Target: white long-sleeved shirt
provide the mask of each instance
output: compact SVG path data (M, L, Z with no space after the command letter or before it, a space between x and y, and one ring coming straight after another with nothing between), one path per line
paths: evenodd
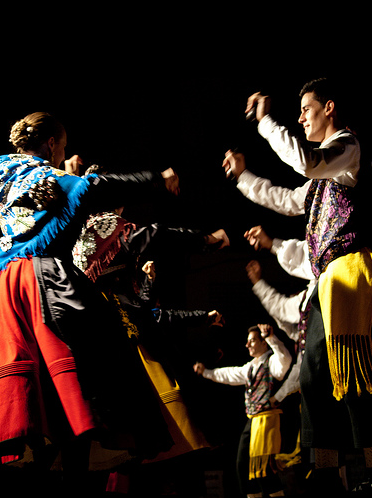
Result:
M300 320L300 310L304 310L310 298L316 283L315 279L309 282L307 289L295 296L289 297L281 294L262 279L254 285L252 289L256 296L260 299L261 303L268 312L276 321L280 329L284 330L292 340L298 341L299 337L298 324ZM299 375L303 356L301 352L297 355L297 361L292 367L288 377L280 388L275 394L276 400L280 402L291 393L299 391L300 387Z
M346 130L339 130L321 144L319 148L314 148L304 145L304 142L289 133L287 128L278 124L267 114L260 122L258 126L258 130L262 137L266 139L282 161L289 165L297 172L311 179L315 179L332 178L339 183L348 186L354 187L357 182L357 178L360 167L360 148L359 143L355 136L350 132Z
M270 351L267 352L242 366L236 366L219 368L211 370L206 368L203 373L203 377L214 381L220 383L232 385L245 385L248 377L248 371L251 365L253 366L252 375L254 376L260 366L266 359ZM266 341L271 348L273 352L269 359L269 370L273 377L278 380L282 380L289 368L292 360L290 353L281 341L274 335L266 338Z
M298 354L296 363L292 367L289 373L287 378L278 391L274 394L275 398L278 402L282 402L284 398L291 394L300 391L300 372L302 361L303 356L300 351Z
M305 240L292 239L284 240L278 238L274 238L271 250L272 254L276 255L278 262L286 272L293 276L307 280L313 280L315 279L309 258L308 245Z
M315 279L310 282L305 290L294 296L289 297L280 293L274 288L269 285L265 280L261 279L253 285L252 290L268 313L275 319L280 329L285 331L292 340L297 341L299 337L298 326L300 319L300 311L304 310L316 284Z
M307 192L310 185L311 181L306 182L303 186L292 189L279 186L273 186L270 180L265 178L259 177L248 170L244 170L238 178L237 188L241 191L243 195L255 203L265 207L281 214L289 216L296 216L304 214L304 203Z

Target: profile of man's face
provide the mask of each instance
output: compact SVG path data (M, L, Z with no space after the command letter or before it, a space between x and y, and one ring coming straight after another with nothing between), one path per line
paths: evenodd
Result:
M310 93L305 93L301 100L301 114L298 122L303 125L305 134L308 141L317 142L321 142L324 140L328 123L326 115L325 108L315 97L314 92L308 92Z
M260 356L267 351L267 344L265 340L263 340L259 331L251 331L248 335L246 346L249 352L250 356L255 357L253 358L258 357Z

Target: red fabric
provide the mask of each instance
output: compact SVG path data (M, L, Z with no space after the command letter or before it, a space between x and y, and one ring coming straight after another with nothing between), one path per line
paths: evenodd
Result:
M39 294L31 259L20 259L9 264L6 270L0 273L0 322L1 326L0 343L0 442L15 438L31 435L44 435L53 438L48 429L39 371L41 356L44 360L55 386L68 420L74 433L78 435L95 427L93 416L87 401L83 398L77 376L74 359L70 350L42 321Z
M127 494L129 490L129 475L124 475L118 472L110 473L106 487L106 492L114 493L119 494Z
M94 282L108 267L114 258L119 252L122 246L121 245L120 237L122 236L126 242L129 235L137 226L127 221L117 214L113 212L105 212L94 215L91 215L87 222L86 229L86 233L90 233L94 235L95 243L95 248L94 252L86 254L87 262L87 266L86 275ZM104 227L106 223L109 230L105 231ZM100 231L96 228L100 225Z

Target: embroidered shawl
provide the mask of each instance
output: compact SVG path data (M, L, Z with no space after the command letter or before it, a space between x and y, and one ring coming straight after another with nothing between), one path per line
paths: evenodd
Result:
M329 263L335 259L352 251L360 248L360 239L357 226L357 214L355 202L355 189L338 183L332 179L324 179L320 180L313 180L309 189L305 202L305 209L308 214L308 220L306 236L313 273L317 278L324 271Z
M73 250L73 258L74 264L80 268L93 282L106 270L116 255L120 251L121 245L120 238L123 234L125 242L131 231L135 230L136 225L130 223L114 212L103 212L89 217Z
M10 261L34 255L39 256L44 255L49 245L64 229L71 221L75 217L83 196L88 190L90 183L90 178L97 178L94 174L84 178L68 174L64 171L53 168L49 162L37 157L23 154L0 155L0 271L4 269Z

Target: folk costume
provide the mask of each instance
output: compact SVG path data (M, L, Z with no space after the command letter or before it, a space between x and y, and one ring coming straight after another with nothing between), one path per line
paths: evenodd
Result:
M359 448L372 447L372 430L366 416L372 407L372 361L371 329L372 319L372 262L371 243L368 232L361 226L369 195L363 190L370 176L370 165L361 163L360 145L355 136L347 130L339 130L321 144L319 148L311 148L292 136L285 127L280 126L267 115L260 122L258 130L282 160L312 180L305 201L305 210L307 217L306 239L313 273L320 280L313 294L308 327L306 349L301 370L302 412L303 418L302 445L310 447L336 449L352 446ZM335 400L343 400L342 404Z
M134 448L133 433L127 434L128 427L138 414L129 411L127 402L119 404L115 395L118 389L126 389L126 370L137 369L124 343L119 357L116 347L121 337L113 337L104 312L105 301L88 279L72 264L71 251L83 223L93 206L112 206L131 201L140 193L151 192L160 181L158 176L150 172L127 175L91 175L85 178L73 176L52 167L48 161L28 155L13 154L0 157L0 315L2 329L0 351L0 454L2 463L20 460L28 446L32 453L43 447L45 438L58 444L70 437L89 433L92 437L115 449ZM172 445L172 441L164 423L162 435L154 434L154 445L149 455L153 456ZM146 441L142 448L152 446Z
M121 333L126 334L143 365L143 371L158 400L159 407L175 444L167 451L161 452L157 457L145 460L144 463L166 459L209 446L203 435L192 422L172 365L170 361L174 352L164 329L169 323L184 320L198 324L206 323L208 315L205 311L188 311L164 310L156 306L151 295L151 282L145 279L144 286L138 287L135 270L138 258L149 247L169 245L175 246L179 243L190 250L201 251L205 248L204 236L198 231L169 228L156 224L145 227L138 227L113 212L104 212L89 216L74 249L74 262L97 286L111 304L113 309L121 321ZM123 396L118 391L117 396Z
M280 480L275 473L274 455L280 453L281 444L280 425L280 416L281 410L271 408L270 399L274 394L277 387L276 382L283 379L290 366L292 358L282 342L275 336L271 336L265 339L271 349L259 357L254 359L241 367L228 367L213 369L204 369L203 377L217 382L232 385L245 385L245 406L248 419L240 440L237 458L237 470L240 487L242 494L257 493L261 491L269 494L280 491L282 487Z

